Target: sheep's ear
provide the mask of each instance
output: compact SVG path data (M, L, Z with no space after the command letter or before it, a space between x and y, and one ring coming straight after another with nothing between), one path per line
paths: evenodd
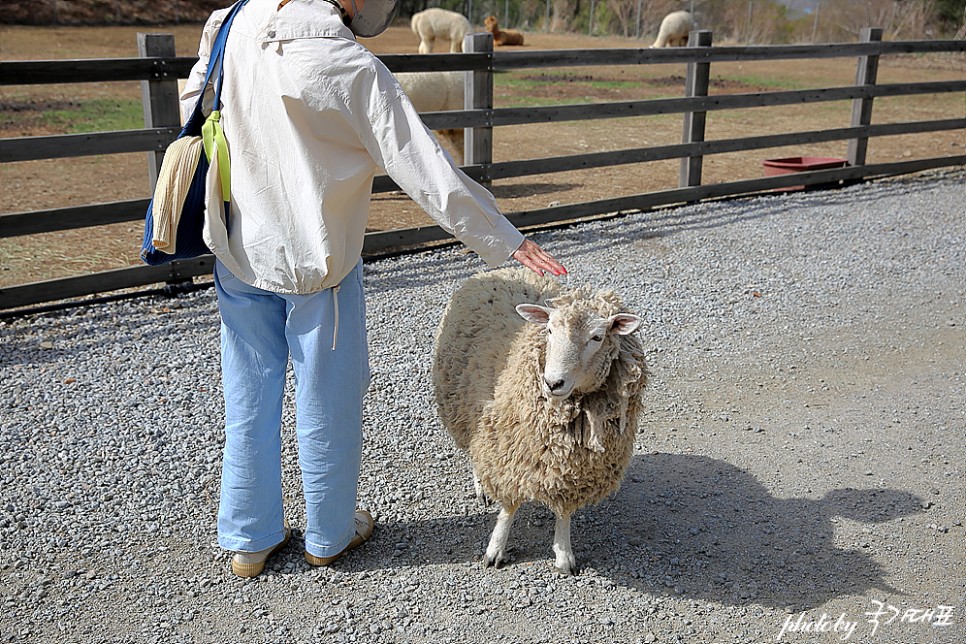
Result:
M517 313L525 320L532 323L543 325L547 324L552 310L535 304L521 304L516 307Z
M608 325L610 332L622 335L627 335L637 330L642 323L641 318L635 315L627 313L622 313L610 317L608 320Z

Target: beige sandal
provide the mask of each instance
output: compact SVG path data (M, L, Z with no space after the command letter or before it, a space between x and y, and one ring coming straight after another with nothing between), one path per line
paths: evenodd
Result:
M340 552L335 555L327 557L320 557L313 555L306 551L304 554L306 560L310 565L323 567L329 566L348 552L360 546L369 540L374 530L374 522L370 513L365 510L357 510L354 517L355 521L355 534L347 546Z
M232 572L238 577L247 578L255 577L262 573L265 567L267 559L285 547L290 540L292 532L287 522L284 524L284 537L281 542L269 548L254 552L236 552L233 556L231 563Z

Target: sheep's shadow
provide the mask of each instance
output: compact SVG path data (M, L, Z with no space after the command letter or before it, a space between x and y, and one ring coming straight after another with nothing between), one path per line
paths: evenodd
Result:
M732 605L756 604L807 611L835 597L861 593L874 588L895 592L885 584L883 568L861 549L844 549L835 544L833 522L837 516L864 523L878 523L919 512L919 498L898 490L834 490L820 499L776 498L752 475L724 461L696 455L654 454L634 457L621 490L605 503L578 512L573 519L572 540L579 566L644 593L686 597ZM371 546L343 563L349 570L473 562L482 567L481 554L495 521L495 507L477 514L419 521L381 523ZM519 513L510 535L511 566L552 564L553 515L546 509L527 504Z
M833 529L837 516L861 523L879 523L920 512L920 499L905 491L881 489L843 489L831 491L819 499L774 497L754 476L724 461L702 456L658 453L634 458L621 491L607 502L590 510L574 527L578 560L589 566L601 568L617 582L650 593L660 593L737 605L754 604L809 610L835 597L861 593L876 588L895 593L885 582L884 570L859 543L855 550L837 546ZM609 525L609 530L592 530L584 540L578 534L586 523ZM637 558L635 565L620 565L626 558Z

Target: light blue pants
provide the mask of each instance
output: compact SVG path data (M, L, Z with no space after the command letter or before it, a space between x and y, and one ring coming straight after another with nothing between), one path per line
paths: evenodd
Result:
M286 369L290 355L295 376L296 430L306 516L305 547L309 553L323 558L343 551L354 534L354 517L362 447L362 407L369 376L361 261L338 287L309 295L282 295L251 287L236 278L218 261L215 267L215 283L221 319L222 377L226 408L226 430L218 523L219 546L231 551L254 552L279 544L284 537L281 458L281 418Z

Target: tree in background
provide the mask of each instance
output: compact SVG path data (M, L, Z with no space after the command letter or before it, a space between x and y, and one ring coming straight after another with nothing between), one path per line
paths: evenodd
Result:
M715 43L734 42L745 44L769 44L786 42L790 36L789 9L786 5L775 0L705 0L700 6L699 20L702 28L713 30Z
M926 24L936 13L937 3L933 0L867 0L860 2L841 0L827 0L824 11L826 24L831 30L832 37L851 39L858 34L863 27L870 26L882 27L884 39L924 37Z
M937 19L942 33L956 33L958 37L962 38L966 37L966 0L937 0Z
M883 38L892 40L899 39L921 39L953 36L959 25L965 22L966 0L865 0L858 2L851 0L814 0L814 8L807 19L800 19L793 27L795 40L806 42L830 42L853 41L863 27L879 27L883 29Z
M692 5L701 4L694 2L683 2L679 0L606 0L606 5L610 19L610 27L607 31L611 33L619 33L627 37L640 37L655 36L664 16L674 11L692 9Z

